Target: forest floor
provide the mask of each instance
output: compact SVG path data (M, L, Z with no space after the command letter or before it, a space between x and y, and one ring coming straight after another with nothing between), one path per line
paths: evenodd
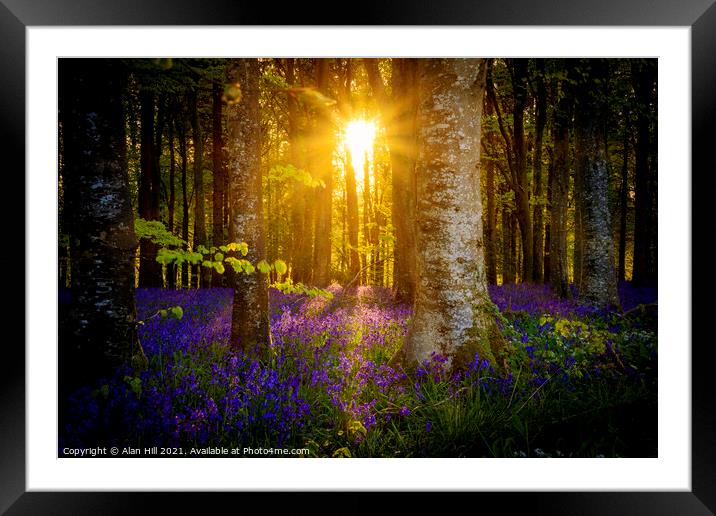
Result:
M657 455L657 334L654 289L635 289L626 284L619 286L625 315L591 310L577 302L555 299L546 285L492 286L489 293L500 310L498 320L506 340L509 373L501 376L477 355L466 372L450 375L443 366L446 358L438 355L409 375L387 363L402 344L411 322L411 308L393 303L389 289L362 286L347 294L337 285L330 287L333 300L270 292L271 349L259 357L232 351L228 346L232 300L231 289L178 290L138 289L136 295L141 341L151 364L146 371L125 371L74 393L60 433L60 449L66 446L127 446L308 448L313 457L653 457ZM159 311L181 305L183 317L155 316Z

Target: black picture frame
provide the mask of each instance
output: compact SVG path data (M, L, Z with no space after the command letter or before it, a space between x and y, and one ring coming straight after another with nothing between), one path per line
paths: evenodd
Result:
M341 22L337 8L324 8L318 4L294 3L267 8L260 3L227 0L0 0L0 117L0 149L6 175L14 198L24 199L25 183L25 126L25 28L29 26L114 25L344 25L532 25L687 26L692 28L692 171L691 178L712 174L716 171L716 154L711 150L716 139L716 58L716 7L713 0L603 0L598 3L588 0L494 0L475 2L469 0L365 2ZM468 503L483 510L494 503L502 512L520 507L536 514L714 514L716 510L716 432L710 340L692 338L692 349L692 492L473 493ZM0 380L0 511L9 514L82 514L145 513L152 502L160 502L163 512L193 512L196 507L218 507L234 494L147 493L25 492L25 353L18 337L6 338L0 362L4 365ZM5 285L16 307L23 307L25 285L20 280L30 273L14 251L1 256L4 271L22 269L24 274L6 273ZM6 222L7 242L25 242L27 237L24 224ZM2 203L3 221L17 221L25 207ZM692 271L708 271L707 256L692 253ZM692 282L692 295L706 291L706 284ZM704 219L692 216L694 236ZM240 493L243 504L259 495ZM9 322L18 318L6 317L6 335L12 335ZM343 500L342 507L358 507L362 505ZM282 501L282 495L273 492L271 501ZM707 195L706 190L691 189L695 195ZM694 197L692 206L708 205ZM350 497L364 499L365 494L349 493ZM412 500L422 504L422 496L414 495ZM697 306L692 300L692 314Z

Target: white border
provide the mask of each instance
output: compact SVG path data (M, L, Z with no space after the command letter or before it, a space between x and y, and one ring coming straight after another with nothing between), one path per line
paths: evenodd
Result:
M247 28L111 27L107 28L27 27L27 271L27 490L314 490L318 489L413 490L691 490L690 296L691 270L690 262L691 114L690 27L654 28L499 28L495 27L373 28ZM56 402L56 278L50 254L56 243L56 59L61 56L205 56L416 56L442 56L607 57L659 57L659 252L660 310L659 459L366 459L347 461L332 459L293 460L191 459L57 459Z

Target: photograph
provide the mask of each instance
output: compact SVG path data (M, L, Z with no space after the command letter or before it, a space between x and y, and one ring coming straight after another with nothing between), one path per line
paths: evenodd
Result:
M57 58L57 235L58 379L57 458L119 458L658 458L658 283L659 59L652 57L198 57Z

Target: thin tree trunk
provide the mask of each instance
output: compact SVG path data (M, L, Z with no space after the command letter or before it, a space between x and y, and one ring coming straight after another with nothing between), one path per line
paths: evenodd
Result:
M536 89L536 119L534 153L533 162L534 204L533 225L534 229L533 240L533 280L541 284L544 280L544 252L545 246L544 241L543 216L544 208L543 199L542 158L543 134L546 123L547 109L547 94L544 82L545 63L543 59L536 59L537 68Z
M549 278L553 292L561 298L571 298L571 292L569 287L567 241L567 210L570 180L569 171L569 154L570 150L569 131L571 123L573 102L569 85L566 80L561 83L562 93L555 110L553 124L554 152L553 165L550 175L550 270Z
M349 281L359 275L361 269L360 262L360 257L358 251L358 240L359 220L355 172L353 168L351 156L349 151L346 152L346 193L347 215L349 255Z
M230 228L232 241L247 242L249 250L246 259L255 264L265 258L265 247L260 149L259 96L259 68L257 59L233 59L228 67L229 82L242 84L242 101L227 107L227 124L229 135L228 148L230 158L229 162L231 210L231 223ZM248 351L268 345L268 283L265 275L256 272L252 274L235 274L234 299L232 315L231 345Z
M223 214L224 198L225 173L223 155L222 98L222 91L219 83L214 83L212 89L212 154L213 176L212 229L212 239L213 245L217 247L226 243L225 239L223 222L224 218ZM222 284L223 276L214 270L212 276L212 286L218 286Z
M167 120L168 128L169 160L170 158L169 179L169 197L167 206L168 212L168 230L174 234L175 228L175 206L176 202L175 179L176 173L175 152L174 129L174 111L173 104L169 111ZM167 283L169 288L176 288L177 282L177 265L171 262L167 267Z
M636 126L637 136L635 150L635 208L633 269L632 280L635 285L650 285L656 283L656 270L653 249L655 245L652 238L654 231L652 226L655 219L653 215L656 194L651 191L655 181L651 176L655 175L650 166L649 156L652 145L651 141L650 118L652 91L656 77L656 64L648 61L633 61L632 70L633 84L638 108Z
M516 183L515 199L516 203L516 214L520 229L522 257L522 282L533 282L533 232L532 219L529 198L530 191L527 173L527 150L524 129L524 114L527 98L527 59L513 59L513 75L512 79L514 100L513 117L513 137Z
M192 138L194 146L193 180L194 182L194 242L193 247L196 252L198 247L207 245L205 222L205 206L203 172L203 138L201 126L198 113L198 91L194 91L190 93L190 121L192 129ZM210 283L211 272L207 269L198 264L196 279L196 287L208 287Z
M332 194L333 186L332 153L333 149L332 122L328 106L319 106L317 110L317 117L315 129L314 154L314 165L319 177L326 186L318 188L317 196L315 226L315 240L313 260L313 283L321 288L329 285L331 278L331 258L332 252L331 245L332 223ZM324 95L328 96L329 62L327 58L315 59L316 82L318 91Z
M417 132L416 122L417 108L417 81L418 59L394 58L392 62L392 98L388 99L383 82L380 76L377 60L371 58L363 60L372 90L378 101L386 126L386 133L390 156L392 176L392 197L391 216L395 231L393 283L396 299L409 304L413 303L417 281L416 272L415 228L416 208L416 180L415 171Z
M182 238L185 242L185 250L188 250L189 236L189 198L187 188L187 176L188 168L186 130L185 120L182 114L179 123L179 149L181 160L181 178L182 200L182 225L181 230ZM188 262L181 266L180 275L182 288L190 288L191 265Z
M620 209L619 244L618 267L618 281L622 282L626 280L626 257L628 200L628 172L629 150L629 140L630 126L629 119L630 117L628 109L625 113L623 139L621 180L620 195Z
M156 169L155 148L154 114L155 108L154 95L151 91L144 89L140 91L141 129L141 140L140 159L141 175L139 189L139 216L146 220L158 220L158 191L154 191L157 184L158 173ZM146 238L140 241L140 254L139 287L161 287L161 265L156 261L158 246Z

